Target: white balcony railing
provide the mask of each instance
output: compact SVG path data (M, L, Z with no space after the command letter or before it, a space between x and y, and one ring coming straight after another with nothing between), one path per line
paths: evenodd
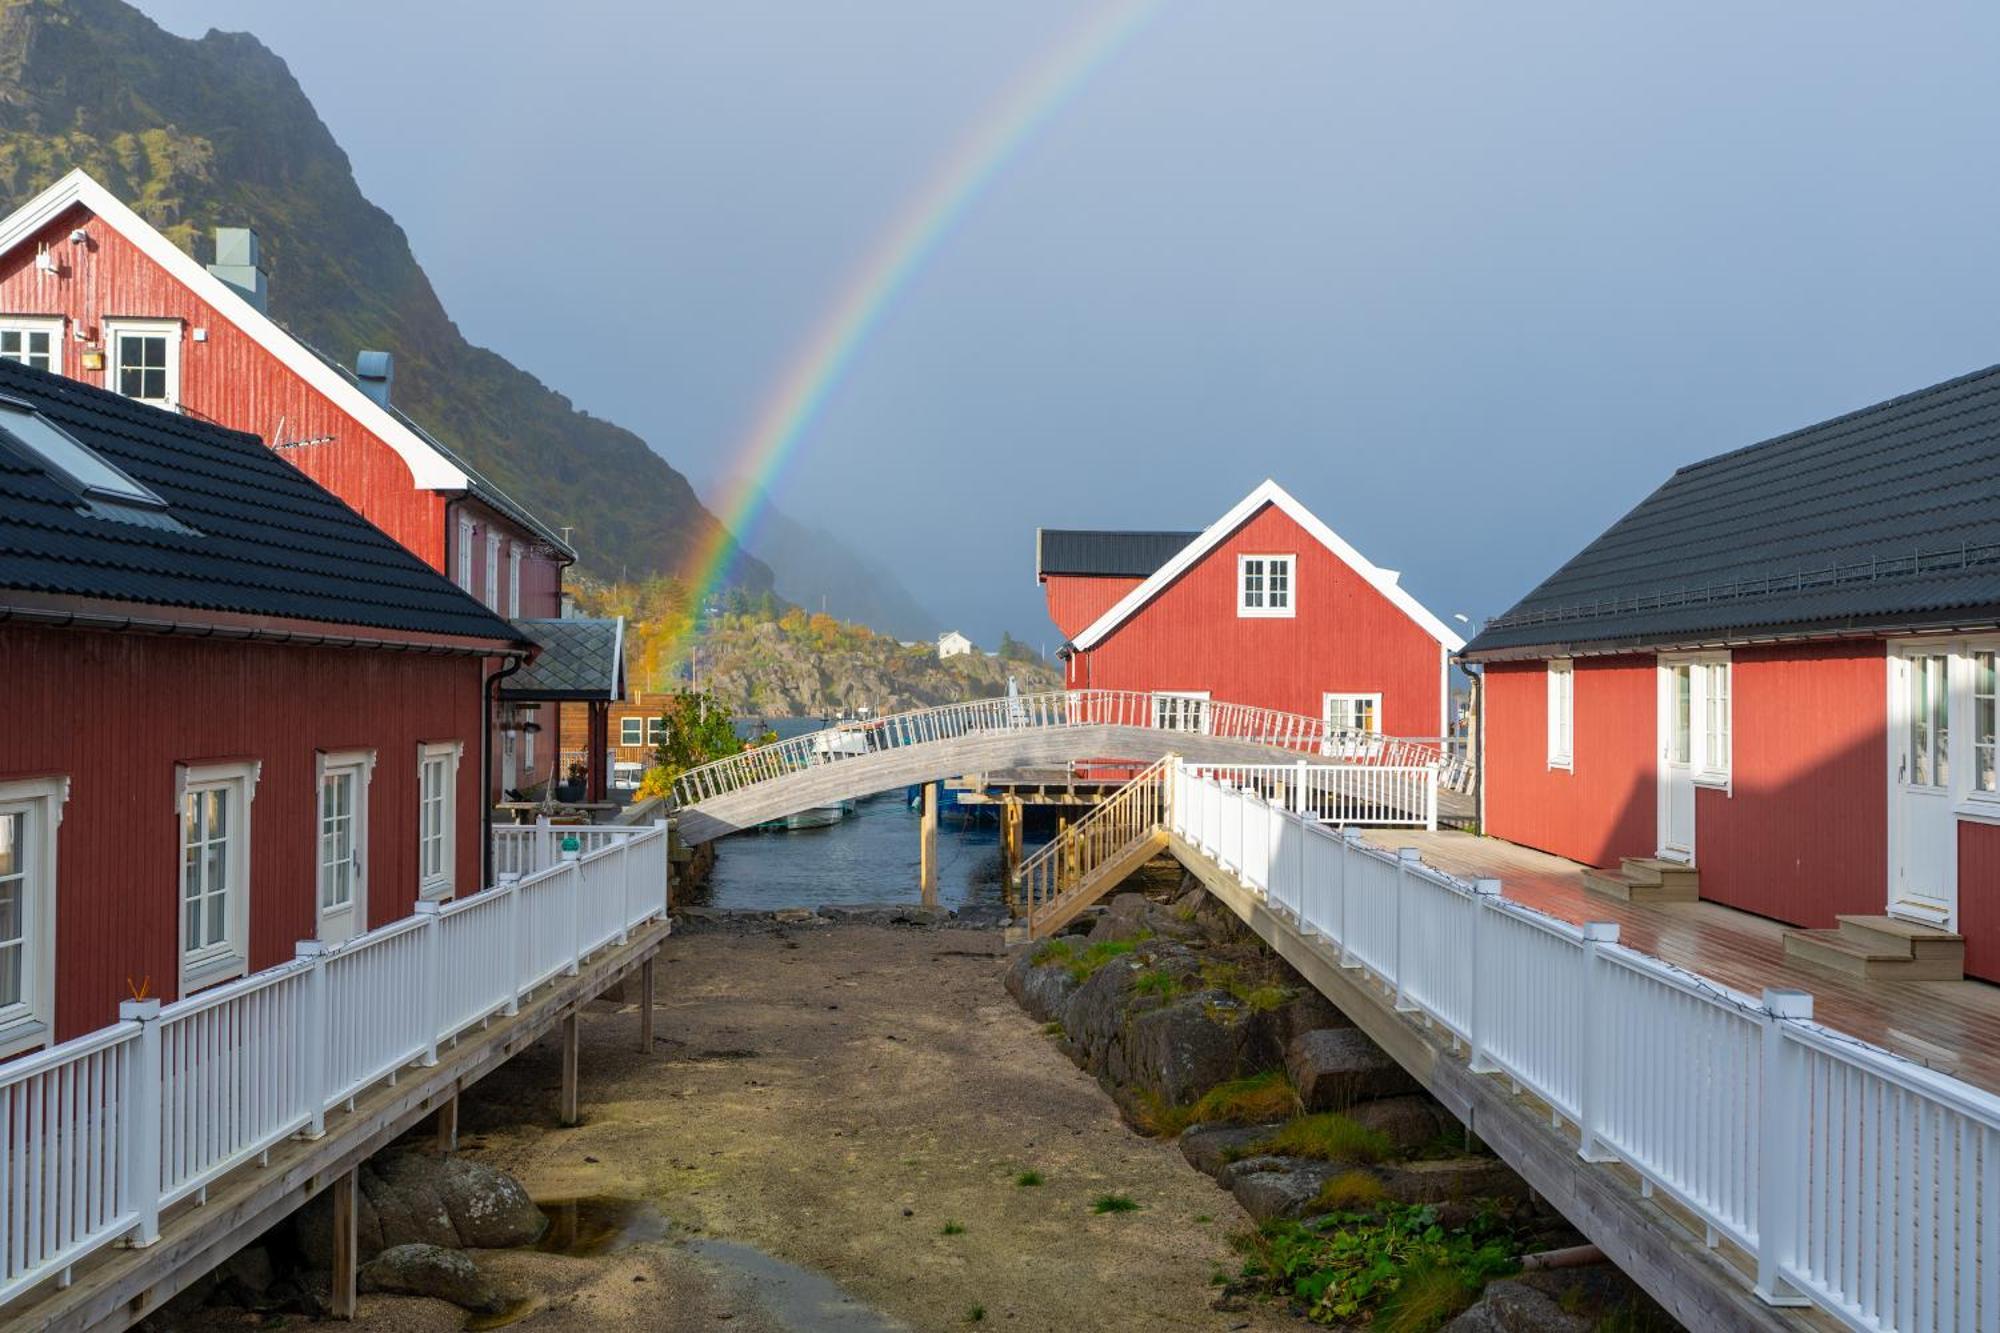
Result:
M1412 851L1397 856L1182 762L1171 776L1170 826L1309 934L1324 937L1346 966L1366 968L1393 989L1397 1007L1422 1013L1459 1040L1477 1072L1503 1072L1576 1126L1585 1159L1620 1161L1754 1260L1757 1292L1775 1303L1814 1303L1855 1329L1930 1332L2000 1329L2000 1098L1812 1021L1809 995L1772 989L1756 999L1617 944L1615 926L1576 926L1501 898L1499 880L1460 881L1423 864Z
M414 915L332 947L303 943L295 960L168 1005L153 1000L124 1002L119 1023L0 1067L0 1308L27 1289L58 1277L91 1252L124 1238L144 1244L158 1238L160 1213L294 1134L323 1132L328 1113L409 1064L436 1064L438 1047L492 1014L514 1012L531 990L561 972L576 973L585 957L665 912L668 848L664 821L602 838L573 861L560 859L450 904L421 903Z

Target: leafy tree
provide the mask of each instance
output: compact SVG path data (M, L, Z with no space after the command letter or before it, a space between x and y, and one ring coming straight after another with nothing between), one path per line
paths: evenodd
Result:
M998 652L1000 659L1008 661L1039 661L1039 656L1031 646L1016 639L1010 633L1003 631Z
M684 690L667 698L661 711L662 735L654 750L654 763L642 786L642 795L665 790L681 773L738 752L744 747L733 726L732 711L712 693Z

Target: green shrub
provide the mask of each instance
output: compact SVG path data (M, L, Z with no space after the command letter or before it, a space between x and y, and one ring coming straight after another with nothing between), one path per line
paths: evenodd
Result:
M1093 1214L1119 1214L1137 1211L1140 1206L1128 1196L1121 1194L1106 1194L1098 1197L1093 1203L1092 1210Z
M1448 1232L1438 1224L1434 1210L1423 1206L1392 1206L1371 1216L1340 1212L1304 1222L1274 1221L1238 1241L1245 1255L1243 1276L1300 1305L1315 1323L1341 1325L1365 1324L1396 1333L1428 1333L1470 1303L1488 1280L1516 1270L1516 1244L1485 1214L1468 1227Z

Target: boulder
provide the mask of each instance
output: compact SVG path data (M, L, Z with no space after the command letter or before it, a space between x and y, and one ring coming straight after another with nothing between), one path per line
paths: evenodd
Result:
M1267 1138L1281 1126L1274 1124L1243 1126L1221 1124L1203 1124L1189 1127L1181 1136L1179 1141L1182 1154L1194 1168L1212 1177L1219 1177L1225 1168L1238 1159L1248 1154L1253 1147Z
M382 1292L438 1298L479 1314L498 1314L506 1308L507 1300L469 1257L456 1250L425 1244L403 1244L387 1248L359 1269L359 1286L363 1292Z
M1596 1319L1566 1311L1558 1300L1517 1278L1490 1282L1476 1302L1443 1327L1442 1333L1588 1333L1598 1325Z
M1286 1046L1305 1033L1320 1029L1353 1027L1351 1021L1329 1000L1302 979L1295 984L1296 996L1277 1012L1277 1040Z
M361 1191L373 1204L381 1224L381 1249L388 1249L410 1244L455 1248L464 1243L440 1190L446 1159L407 1151L378 1155L360 1175ZM486 1168L490 1175L501 1174Z
M830 921L874 925L897 925L923 927L934 927L945 923L951 915L948 909L914 903L879 902L875 903L838 904L825 905L816 910L818 916Z
M1236 1077L1243 1069L1241 1036L1233 1025L1216 1017L1235 1005L1227 993L1204 991L1181 997L1161 1007L1133 1015L1124 1045L1126 1070L1111 1076L1147 1086L1170 1105L1185 1105L1217 1085Z
M1230 1189L1238 1204L1257 1222L1300 1216L1310 1207L1327 1181L1354 1169L1351 1164L1286 1157L1258 1157L1244 1160L1226 1171Z
M1077 1063L1122 1083L1122 1042L1126 1011L1130 1005L1132 984L1141 967L1135 955L1124 955L1104 963L1076 988L1059 1016Z
M385 1153L363 1164L358 1174L357 1225L359 1255L365 1258L394 1247L413 1244L445 1248L507 1248L535 1243L547 1228L547 1218L510 1174L460 1157L441 1157L403 1148ZM332 1254L331 1191L316 1197L296 1214L299 1245L307 1256Z
M1306 1112L1345 1111L1362 1102L1421 1091L1419 1084L1357 1028L1350 1027L1312 1030L1295 1037L1286 1049L1286 1067Z
M1392 1200L1408 1204L1437 1204L1487 1199L1522 1200L1528 1196L1528 1184L1498 1158L1473 1156L1430 1161L1411 1161L1382 1164L1371 1170Z
M1007 971L1004 984L1024 1010L1039 1022L1058 1021L1080 985L1061 962L1038 965L1034 963L1035 949L1029 948L1022 951Z
M510 1174L457 1156L444 1158L421 1157L426 1161L441 1163L437 1184L439 1196L457 1230L461 1245L471 1248L506 1248L530 1244L540 1239L548 1226L547 1218Z
M1387 1098L1362 1103L1345 1112L1348 1118L1387 1137L1397 1150L1407 1152L1431 1143L1446 1133L1460 1129L1454 1118L1429 1096L1415 1095Z

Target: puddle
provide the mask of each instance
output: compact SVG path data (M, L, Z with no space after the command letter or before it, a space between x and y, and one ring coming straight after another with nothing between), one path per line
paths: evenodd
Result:
M503 1310L492 1314L470 1315L462 1327L470 1333L501 1328L516 1323L545 1308L547 1303L545 1298L537 1293L511 1303Z
M690 1239L685 1248L732 1279L756 1305L781 1326L802 1333L898 1333L906 1328L851 1297L827 1276L784 1261L746 1244L716 1239Z
M655 1207L646 1201L612 1196L589 1196L537 1201L538 1206L550 1217L550 1226L535 1247L540 1251L578 1257L595 1257L620 1251L639 1244L666 1239L670 1231L670 1221Z

